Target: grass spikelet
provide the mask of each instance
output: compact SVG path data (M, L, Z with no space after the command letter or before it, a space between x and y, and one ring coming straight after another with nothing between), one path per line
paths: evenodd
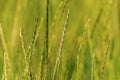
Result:
M8 80L8 76L7 71L8 73L7 66L7 60L6 56L8 56L6 54L8 53L4 52L4 67L3 71L2 80Z
M80 67L80 55L82 47L84 43L84 40L85 36L84 35L85 31L83 34L80 42L78 51L76 57L76 61L75 59L76 62L74 72L72 75L72 76L71 80L75 80L74 79L78 80L80 76L80 71L79 73Z
M65 1L61 1L61 2L56 13L54 17L54 20L53 20L51 28L53 28L57 23L58 22L59 24L59 21L63 14L63 11L64 13L66 8L67 2L69 0L63 0ZM58 20L58 21L57 22L57 20Z
M76 71L74 71L74 73L72 77L72 79L76 78L74 79L79 80L80 74L80 67L81 69L80 60L80 55L82 48L83 44L84 46L85 40L87 37L87 31L88 25L90 21L90 18L88 18L88 19L85 23L84 31L82 35L81 40L79 46L78 52L76 56Z
M28 48L27 52L26 53L26 57L25 55L27 62L26 60L27 64L26 66L25 75L26 75L28 80L31 80L32 79L31 66L30 68L31 62L32 52L37 39L39 35L40 30L42 22L43 22L43 18L42 17L41 22L39 28L38 25L39 19L38 21L39 17L38 15L36 19L35 27L32 40L31 44Z
M90 17L88 20L88 24L87 22L86 27L87 31L86 29L88 38L88 44L89 46L92 59L91 66L91 80L94 80L94 69L95 67L94 68L95 62L95 56L96 56L95 52L93 48L93 43L92 39L93 35L92 35L94 32L90 35L88 29L89 31L89 26L88 28L90 21ZM94 27L98 25L96 24L98 23L102 12L100 11L96 21L94 24ZM94 28L93 32L95 30Z
M91 80L94 80L94 71L95 59L95 53L94 53L92 58L92 62L91 73Z
M20 27L20 32L19 37L20 35L20 41L22 46L22 50L24 55L25 66L29 67L28 66L27 58L25 46L24 44L24 41L22 33L22 29ZM23 80L24 73L22 73L23 75L22 74L22 78ZM27 70L27 69L26 68L26 70Z
M19 33L20 37L20 40L22 45L22 49L24 54L24 56L26 52L24 42L22 32L21 28L20 31L20 35Z
M57 11L54 17L54 19L52 23L52 28L54 26L58 16L60 12L63 5L63 1L62 0Z
M10 79L9 73L11 72L10 68L10 64L9 60L10 62L8 55L7 44L6 44L3 32L1 25L0 23L0 34L2 42L2 43L4 50L4 67L3 71L2 80L6 80Z
M64 12L68 3L68 0L64 0L61 12Z
M43 63L43 55L41 55L41 59L40 63L39 72L37 78L37 80L42 80L42 78L43 74L42 76L43 70L43 65L42 67Z
M108 51L110 46L110 41L109 39L108 43L105 54L104 59L102 66L101 75L101 79L103 80L103 75L105 67L106 61L108 55Z
M83 43L83 39L82 39L80 44L79 47L78 53L77 55L76 68L76 80L79 80L79 73L80 65L79 67L80 61L80 54L79 54L81 51L81 50Z
M87 41L88 39L88 43L90 50L92 60L91 65L91 80L94 80L94 71L95 59L95 55L96 57L93 47L93 43L92 39L93 35L92 34L93 34L95 29L94 28L93 32L90 36L89 29L90 18L89 17L87 24L86 23L86 27L87 31L86 29L87 33L87 39L88 37ZM101 16L102 11L100 11L96 20L94 24L94 27L97 26L97 22L98 23Z
M58 56L56 62L53 75L52 80L55 80L55 76L56 77L59 70L60 63L62 55L62 51L64 42L65 35L68 23L69 17L69 11L68 9L66 20L64 26L64 28L61 40L59 50Z

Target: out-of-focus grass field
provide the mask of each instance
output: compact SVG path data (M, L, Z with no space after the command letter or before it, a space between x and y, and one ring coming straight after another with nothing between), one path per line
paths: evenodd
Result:
M49 10L48 25L49 29L48 36L49 34L48 43L49 44L48 51L48 60L46 73L44 67L45 62L41 63L41 56L45 54L46 34L46 0L0 0L0 26L2 27L3 35L0 34L0 76L0 80L3 78L3 75L7 75L5 80L31 80L29 79L22 78L25 72L25 57L22 46L20 35L20 29L22 29L21 33L22 33L23 40L26 53L28 49L31 44L34 32L36 21L37 15L39 14L37 26L41 25L39 35L35 42L33 48L30 67L32 71L31 73L32 77L32 80L43 80L43 76L47 80L120 80L120 0L67 0L67 3L63 2L66 0L50 0L49 5ZM66 30L62 51L59 68L57 73L54 74L58 75L53 78L55 68L56 60L59 55L59 51L61 39L68 10L69 10L69 17L68 24ZM8 58L6 60L4 55L6 51L3 44L4 42L7 47ZM43 17L43 21L40 25L41 19ZM3 41L2 37L4 34L4 41ZM41 78L40 73L42 76Z

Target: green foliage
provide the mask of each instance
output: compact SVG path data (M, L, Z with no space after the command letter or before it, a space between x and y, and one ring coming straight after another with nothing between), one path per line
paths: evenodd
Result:
M5 80L119 80L120 78L120 63L119 65L120 60L119 56L120 50L120 10L120 0L43 0L0 0L0 79Z

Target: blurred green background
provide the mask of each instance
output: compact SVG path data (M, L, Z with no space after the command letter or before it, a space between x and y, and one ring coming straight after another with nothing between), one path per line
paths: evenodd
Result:
M54 70L54 66L56 61L57 55L58 57L59 46L62 34L66 17L67 9L71 10L70 11L69 21L68 24L67 31L65 35L65 40L63 45L62 58L60 68L59 76L58 80L64 80L64 78L67 74L67 80L74 79L72 80L77 80L74 75L76 70L75 68L76 64L76 55L79 54L79 78L78 80L90 80L91 76L92 60L92 55L96 54L95 59L94 68L94 72L95 80L100 80L100 75L102 64L104 60L104 56L107 48L108 40L110 37L110 42L107 59L106 61L104 73L104 80L120 80L120 63L119 65L120 60L119 55L120 57L120 1L118 0L68 0L67 3L63 9L59 7L62 1L65 1L63 0L50 0L49 9L49 65L50 63L49 67L50 73L49 71L49 76L51 76ZM40 56L44 53L45 43L45 30L46 20L45 22L46 16L46 0L0 0L0 23L2 27L8 49L12 72L13 80L20 80L17 78L19 78L24 70L25 63L24 59L24 55L22 51L19 35L20 31L20 27L22 30L25 46L26 51L32 40L36 19L37 14L39 13L39 19L44 18L42 26L40 30L39 38L38 38L34 48L32 56L32 62L33 76L34 80L39 71L40 60ZM0 78L2 77L4 62L4 51L1 39L0 40ZM79 46L81 42L82 36L85 33L87 33L87 39L85 36L85 40L84 40L82 45L81 52L77 51L79 50ZM89 43L89 36L92 36L91 41L91 43ZM90 21L88 24L88 19L90 19ZM53 22L55 24L52 26ZM86 28L87 25L87 30Z

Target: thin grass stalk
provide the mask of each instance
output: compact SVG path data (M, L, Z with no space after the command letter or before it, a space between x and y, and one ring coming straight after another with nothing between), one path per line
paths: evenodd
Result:
M91 80L94 80L94 71L95 59L95 53L94 53L92 58L92 62L91 73Z
M1 23L0 26L0 34L2 42L2 43L4 50L4 51L8 52L7 47L7 45L4 37L3 30L1 26Z
M93 38L95 32L98 24L101 18L103 12L103 8L101 8L97 17L95 23L94 21L93 28L91 34L91 38Z
M44 75L45 73L44 77L45 79L47 74L48 68L48 56L49 42L49 0L46 0L46 24L45 28L46 26L45 37L45 53L43 57L44 65L43 64L44 68Z
M110 46L110 41L109 39L108 43L105 54L104 59L102 66L101 75L101 79L103 80L103 77L105 66L108 55L108 51Z
M12 35L12 46L14 49L16 41L18 33L18 28L19 24L18 26L19 17L21 9L21 0L17 0L16 8L15 12L14 21Z
M47 0L46 11L46 46L45 57L47 61L48 59L48 51L49 43L48 38L49 40L49 34L48 36L49 32L49 0Z
M119 16L118 14L119 27L119 31L120 29L120 0L117 0L117 7ZM120 35L120 30L119 33Z
M64 42L65 35L67 28L69 17L69 10L68 10L66 19L63 32L60 44L58 56L56 62L53 75L52 80L55 80L58 73L61 59L62 55L62 51Z

